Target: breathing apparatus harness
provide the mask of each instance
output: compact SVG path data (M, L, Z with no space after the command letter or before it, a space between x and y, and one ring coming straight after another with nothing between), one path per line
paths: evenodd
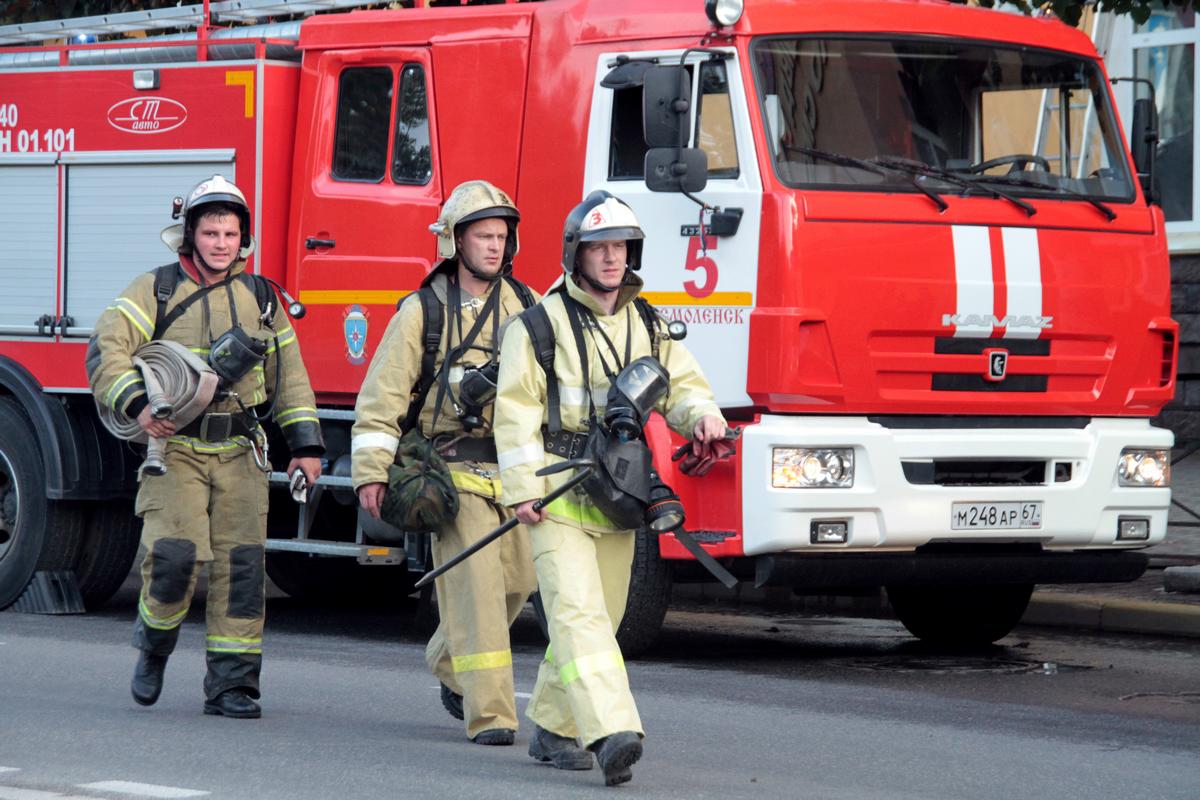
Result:
M208 298L209 293L223 288L228 298L231 318L231 328L214 339L210 336L208 364L219 377L217 399L234 398L243 413L209 412L178 432L182 435L191 435L210 442L222 441L240 434L252 440L257 463L264 469L268 466L266 441L259 425L274 411L279 391L274 393L267 408L261 413L244 405L242 398L229 388L264 360L273 347L277 355L275 362L275 387L279 387L282 373L277 331L273 328L276 300L271 281L263 276L242 272L201 287L167 312L166 308L178 285L181 269L177 262L154 269L154 291L156 302L155 323L151 340L158 340L196 302L202 302L206 329L211 314ZM250 336L239 325L233 289L234 281L246 285L254 294L260 313L259 322L273 333L271 342ZM293 308L299 303L291 302L287 311L294 316L303 316L303 306L296 315Z

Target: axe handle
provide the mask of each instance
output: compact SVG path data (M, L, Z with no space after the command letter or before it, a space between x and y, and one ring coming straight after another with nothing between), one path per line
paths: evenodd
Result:
M495 529L438 567L422 576L416 583L414 588L422 588L493 541L504 535L520 523L514 515ZM540 511L546 506L579 484L591 474L591 468L584 468L569 480L534 503L533 510Z

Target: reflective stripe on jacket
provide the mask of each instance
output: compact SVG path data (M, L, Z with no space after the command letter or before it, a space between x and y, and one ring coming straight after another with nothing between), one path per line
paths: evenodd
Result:
M420 301L415 292L405 298L392 318L372 359L357 399L352 437L352 481L356 489L365 484L387 482L387 469L392 463L402 434L400 426L408 411L421 366L423 319ZM481 296L472 298L463 291L462 324L466 331L459 331L455 322L454 345L473 326L495 287L500 287L501 326L524 308L518 295L506 281L499 280ZM448 395L444 400L435 431L432 426L439 385L435 382L429 391L416 424L426 438L442 433L461 434L463 429ZM493 348L491 320L483 324L471 348L449 372L451 393L456 397L463 364L482 365L488 361L487 353L477 348ZM439 372L446 356L452 315L447 307L435 365L435 374ZM444 274L435 274L430 284L441 301L446 304L448 280ZM472 432L472 436L488 436L487 427ZM484 419L491 421L492 407L484 409ZM451 463L451 471L467 469L459 463Z
M269 341L267 358L230 387L248 408L268 401L279 391L273 414L291 449L323 447L315 400L293 328L277 301L271 327L262 324L260 310L252 288L240 280L229 280L228 285L208 291L206 300L195 301L164 333L161 338L178 342L206 358L212 342L232 327L231 301L240 327L252 337ZM154 289L154 272L140 274L99 317L88 351L86 365L92 392L102 404L124 411L133 399L145 394L145 387L131 359L133 352L152 338L157 305ZM216 452L250 445L245 437L236 437L225 442L207 442L177 435L170 440L190 445L196 452ZM184 269L164 312L164 316L202 287ZM209 411L240 412L235 398L215 402ZM245 261L237 261L229 271L230 278L245 270ZM280 357L280 387L275 387L276 359ZM273 338L278 337L278 352Z
M546 375L538 363L525 326L510 325L503 340L498 387L495 434L502 485L502 502L510 507L540 497L570 477L568 472L541 478L534 473L543 466L563 459L544 452L540 427L547 423ZM670 375L670 390L657 408L672 429L689 438L697 421L708 414L722 418L709 385L695 359L682 343L662 338L658 356ZM562 296L553 292L542 301L553 328L556 346L554 367L560 386L561 419L564 431L586 432L588 428L588 407L579 354ZM595 300L569 278L565 290L594 313L599 324L622 358L631 335L630 360L651 355L650 337L632 302L644 284L634 273L628 273L613 314L605 315ZM570 492L547 508L554 518L592 532L605 532L617 530L585 496ZM613 368L613 355L599 336L584 334L590 375L590 386L598 417L602 417L610 383L598 356L600 352Z

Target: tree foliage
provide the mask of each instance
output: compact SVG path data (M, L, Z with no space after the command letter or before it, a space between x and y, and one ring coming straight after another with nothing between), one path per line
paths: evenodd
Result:
M1044 9L1054 14L1072 26L1077 25L1085 7L1091 5L1096 7L1099 12L1117 15L1128 15L1138 24L1144 23L1155 8L1168 8L1185 9L1193 6L1193 0L1048 0L1044 2L1030 2L1026 0L954 0L954 2L974 2L982 6L990 8L1007 3L1017 7L1027 14Z

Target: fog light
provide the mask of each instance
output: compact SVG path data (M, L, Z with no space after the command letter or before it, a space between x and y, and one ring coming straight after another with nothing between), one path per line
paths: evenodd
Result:
M1147 540L1149 537L1149 519L1143 518L1136 518L1120 517L1118 521L1118 529L1116 538L1118 541L1141 540Z
M1168 450L1150 450L1134 448L1127 448L1122 451L1118 464L1118 486L1131 487L1170 487L1170 454Z
M772 449L772 486L776 488L848 488L853 485L854 463L852 448L799 448L781 447Z
M810 543L815 544L843 544L847 542L848 536L848 522L840 520L814 520L810 526Z

